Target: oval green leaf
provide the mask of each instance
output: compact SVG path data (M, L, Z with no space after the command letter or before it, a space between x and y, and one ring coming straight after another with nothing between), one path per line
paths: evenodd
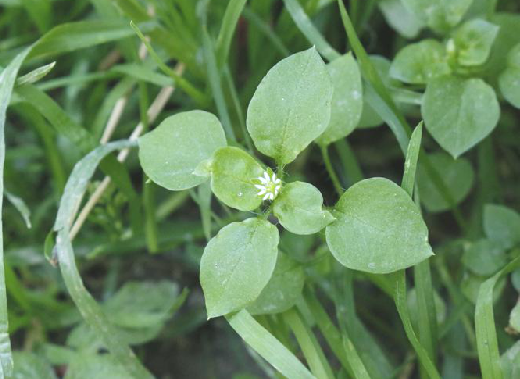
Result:
M462 158L454 159L445 153L442 152L429 155L430 161L434 169L439 175L456 205L465 199L469 193L474 183L474 171L469 160ZM419 191L421 201L429 212L439 212L448 210L451 208L441 192L423 166L420 164L417 174L417 180Z
M214 156L211 166L211 188L218 199L228 206L244 211L251 211L259 207L262 201L262 197L258 195L259 189L254 186L260 183L258 179L264 174L264 170L256 160L243 150L235 147L226 147L217 151Z
M334 218L331 213L322 209L323 199L321 192L315 187L307 183L295 182L283 186L280 194L276 199L273 205L273 210L274 214L279 220L282 226L290 232L303 235L317 233L334 220Z
M195 175L194 171L201 162L212 157L215 151L222 147L226 146L226 140L222 126L218 119L212 114L204 111L190 111L180 113L165 119L157 128L141 137L139 141L139 158L144 171L149 178L159 185L171 190L185 190L203 183L208 178Z
M480 79L466 79L450 76L445 76L433 80L427 86L422 107L422 112L426 127L436 141L455 158L468 150L491 133L497 124L500 113L500 108L493 88Z
M292 162L302 150L323 133L329 123L331 103L333 88L326 66L314 47L308 50L294 54L276 64L267 74L260 83L249 105L247 112L247 128L257 149L264 154L275 159L277 163L283 165Z
M483 224L485 233L488 238L502 245L506 250L517 244L520 244L520 214L514 210L504 206L491 204L484 205L483 220Z
M327 69L332 80L334 90L333 91L330 120L328 126L321 136L315 141L319 144L329 144L347 136L355 129L358 124L361 117L363 105L361 75L357 63L350 53L333 61L327 65Z
M482 19L477 18L464 23L461 27L457 29L453 36L454 48L454 53L457 63L464 66L472 66L484 64L490 53L492 45L498 33L499 27Z
M251 218L239 223L232 223L221 229L217 235L211 239L204 251L200 266L200 278L205 298L208 315L208 319L220 316L244 308L258 297L271 278L277 260L279 236L277 228L266 220L255 218Z
M50 364L43 358L35 354L27 352L15 352L13 355L14 369L12 378L17 379L56 379L56 376Z
M424 41L408 45L398 52L391 66L390 71L390 75L394 78L406 83L415 84L421 84L426 83L435 78L441 76L446 75L450 73L446 51L444 45L437 41L433 40L422 40Z
M274 314L283 312L294 306L300 297L304 286L304 271L302 266L297 262L285 254L279 252L275 269L271 278L266 286L256 300L252 304L247 307L248 312L253 315L268 314Z
M326 227L326 238L329 248L336 259L346 267L360 271L380 274L392 272L412 266L433 255L431 248L428 242L428 230L417 207L404 190L386 178L373 178L360 181L351 187L344 193L336 206L334 216L338 219Z
M497 272L508 263L508 258L502 245L494 241L486 239L482 239L471 244L462 256L462 261L465 267L478 276L487 277L491 276Z
M443 33L447 31L458 24L474 0L402 0L402 1L406 8L410 11L420 20L426 23L429 27L438 32Z
M518 44L509 52L507 62L507 67L501 74L499 78L499 83L500 89L505 99L515 107L520 109L520 44Z

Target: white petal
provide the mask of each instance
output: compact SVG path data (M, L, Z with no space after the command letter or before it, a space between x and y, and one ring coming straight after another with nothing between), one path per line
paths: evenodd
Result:
M270 193L266 193L263 199L264 202L266 200L269 199L270 195Z
M272 181L276 184L280 184L281 182L281 180L280 179L276 179Z
M276 180L276 174L273 172L271 180L274 182L276 182L277 178Z
M267 172L264 172L264 177L267 182L271 181L270 180L270 178Z
M266 189L264 188L265 189L261 189L258 193L258 194L256 195L261 196L266 193Z
M275 189L275 195L277 195L281 187L282 186L276 186Z
M262 184L266 185L269 181L267 180L263 177L259 177L257 178Z
M264 190L265 190L266 186L265 188L265 185L254 185L257 189Z

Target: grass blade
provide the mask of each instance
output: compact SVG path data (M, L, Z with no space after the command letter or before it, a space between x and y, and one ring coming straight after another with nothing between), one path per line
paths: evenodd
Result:
M219 117L226 133L226 137L231 141L236 142L236 137L232 127L221 83L221 77L218 70L213 44L207 31L206 28L203 28L203 49L207 72L207 74L212 93L216 104Z
M27 59L42 58L66 52L69 52L97 45L130 37L134 35L132 30L126 21L119 19L114 20L83 21L63 24L56 27L51 30L37 41ZM143 30L148 31L152 30L154 26L151 22L139 25Z
M247 1L248 0L231 0L228 4L222 21L222 25L217 39L216 48L216 54L219 67L222 67L227 60L232 39L238 20Z
M308 370L292 353L264 328L246 311L243 310L232 316L228 316L227 319L232 328L241 336L243 340L257 352L261 356L274 367L283 375L289 379L317 379Z
M478 353L482 376L482 379L503 379L503 374L500 362L500 356L495 325L493 307L493 290L498 280L504 275L520 267L520 258L517 251L517 257L499 272L481 284L478 293L475 309L475 325Z
M392 274L395 281L394 294L394 299L399 315L401 319L407 336L409 340L416 352L419 360L421 364L424 368L430 379L441 379L441 378L428 353L417 337L413 329L407 303L407 296L405 270L402 270Z
M135 379L152 379L153 377L142 365L137 359L129 347L119 336L118 330L113 328L99 305L86 289L82 281L75 263L74 253L69 235L72 222L76 211L86 190L89 181L100 162L108 154L119 149L136 146L138 142L121 141L106 144L97 148L76 164L70 176L61 200L54 228L57 233L57 254L60 267L66 286L74 302L85 320L93 329L113 356Z
M150 43L141 30L137 25L130 21L130 25L135 33L139 37L141 41L146 47L151 57L162 71L173 79L175 84L182 89L197 102L201 105L205 105L207 101L205 95L180 75L173 70L168 67L162 60L157 53L153 48Z
M10 341L8 333L8 321L7 302L4 269L3 238L2 211L3 202L4 182L5 141L5 123L7 107L10 101L15 82L19 69L30 50L28 49L17 55L14 60L0 73L0 376L7 377L11 376L13 368Z
M289 325L293 332L311 369L311 372L315 375L317 379L334 379L334 376L326 358L310 328L306 325L298 311L293 308L286 312L283 316L287 325Z
M313 24L298 1L296 0L283 0L286 7L293 20L302 33L306 36L309 41L316 46L316 48L327 60L331 61L341 56L323 37Z
M42 91L36 87L31 85L24 85L17 88L17 94L19 95L45 117L58 133L69 139L82 153L86 154L95 148L98 144L89 132L70 117L66 113L55 101ZM137 195L131 183L128 171L115 157L111 156L102 162L101 167L104 172L111 177L120 189L131 199L136 199Z
M9 201L18 211L22 217L27 228L30 229L31 227L30 215L30 211L23 199L9 192L4 190L4 194L5 196Z
M421 145L422 135L422 121L416 128L412 134L407 149L404 172L401 186L412 198L415 181L416 171L419 153Z
M251 23L251 26L254 26L270 40L273 45L280 53L284 57L291 55L289 50L281 39L264 20L260 17L248 7L243 10L244 17Z

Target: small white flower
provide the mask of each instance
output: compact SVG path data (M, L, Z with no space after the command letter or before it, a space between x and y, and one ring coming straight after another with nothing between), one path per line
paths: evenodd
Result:
M262 201L269 200L273 201L278 194L281 188L282 184L281 180L277 178L274 172L270 177L269 172L265 171L263 176L258 177L257 180L259 180L261 184L255 185L255 186L259 191L257 195L263 197Z

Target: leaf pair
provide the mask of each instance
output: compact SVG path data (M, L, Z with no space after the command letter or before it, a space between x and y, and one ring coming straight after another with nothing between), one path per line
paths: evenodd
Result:
M398 53L392 64L390 72L393 77L406 83L415 84L427 84L422 107L422 112L427 129L438 143L455 158L462 154L491 133L497 124L500 113L497 97L492 87L479 78L464 78L456 76L458 71L466 71L471 67L484 65L490 55L492 45L498 33L498 26L481 19L471 19L457 29L445 45L435 40L426 40L408 45ZM435 9L435 5L431 5L431 9Z

